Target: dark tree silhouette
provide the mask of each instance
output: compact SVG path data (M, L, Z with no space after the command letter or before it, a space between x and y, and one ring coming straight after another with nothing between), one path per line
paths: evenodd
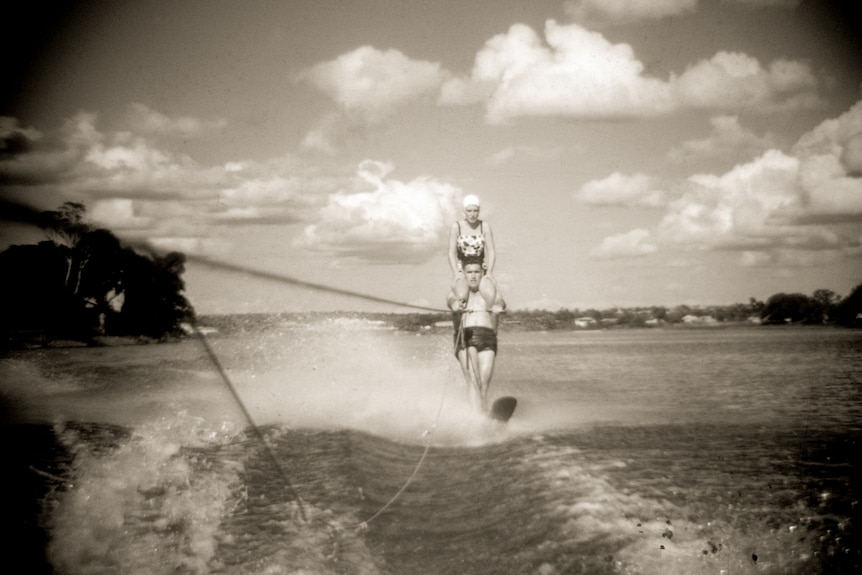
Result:
M84 216L86 209L84 203L66 202L56 211L46 211L41 213L38 218L39 224L50 240L66 258L67 266L65 281L67 287L72 283L76 281L79 275L75 273L75 268L82 264L75 262L75 250L78 243L83 236L92 229L84 221Z
M829 321L834 312L835 308L842 299L834 291L827 289L816 289L813 293L811 298L816 306L816 311L821 317L823 322Z
M778 293L768 299L761 313L761 319L764 324L778 324L804 322L822 323L822 316L818 317L819 307L813 299L801 293Z
M184 286L181 276L184 270L185 256L175 251L163 257L122 247L118 238L108 230L95 228L84 222L84 204L68 202L55 212L43 212L38 220L50 239L35 246L12 246L0 255L0 323L0 330L12 334L35 332L48 339L60 337L87 340L98 334L161 337L179 332L181 321L193 317L193 310L183 294Z
M841 325L852 327L862 327L862 284L858 284L845 299L835 306L833 314L836 322Z
M153 256L142 256L127 247L121 257L123 271L122 292L124 299L121 312L111 318L115 332L126 335L140 334L153 337L178 332L181 321L193 315L192 307L183 295L184 283L180 277L184 270L185 256L177 252L172 252L163 257Z

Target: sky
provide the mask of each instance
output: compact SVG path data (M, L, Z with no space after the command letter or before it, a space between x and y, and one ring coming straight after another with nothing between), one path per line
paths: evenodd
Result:
M202 314L322 310L409 311L406 307L365 301L202 264L200 258L415 305L443 308L451 279L446 255L449 228L462 214L461 198L472 193L482 198L481 217L492 226L498 254L495 275L511 310L729 304L788 293L829 289L844 297L862 281L862 40L849 0L497 0L490 2L439 0L144 1L31 2L2 41L4 86L0 108L0 198L46 211L66 201L85 202L89 219L129 241L192 255L184 275L188 298ZM41 231L7 219L0 229L0 247L45 239Z

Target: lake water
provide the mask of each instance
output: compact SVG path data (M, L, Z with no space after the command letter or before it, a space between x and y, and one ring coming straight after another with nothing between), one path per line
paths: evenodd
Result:
M230 388L199 341L139 346L14 351L0 359L3 405L4 488L7 556L25 561L29 573L92 574L214 573L237 574L749 574L858 573L862 562L859 521L860 467L857 456L862 426L862 331L784 328L625 330L570 332L502 332L492 395L515 395L520 403L509 424L496 424L470 410L448 332L434 330L419 335L396 332L359 321L329 320L310 325L288 324L207 339L224 372L266 442L251 428Z

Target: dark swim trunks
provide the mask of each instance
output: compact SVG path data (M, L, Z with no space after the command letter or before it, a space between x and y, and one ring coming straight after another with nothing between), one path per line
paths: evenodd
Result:
M486 327L468 327L463 329L463 342L459 336L459 330L456 330L454 338L455 340L455 355L466 347L475 347L478 352L490 350L497 352L497 335L494 329Z

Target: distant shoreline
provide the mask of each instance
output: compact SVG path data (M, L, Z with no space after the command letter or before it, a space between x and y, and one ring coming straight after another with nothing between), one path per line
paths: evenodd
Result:
M453 329L451 315L446 313L318 312L283 312L279 313L215 314L202 315L196 321L202 333L207 336L232 335L300 325L343 320L368 323L372 327L406 332L427 333L443 332ZM809 324L798 322L783 324L763 324L749 320L694 320L686 322L653 321L646 317L636 322L619 322L597 321L592 325L579 326L570 318L560 318L559 313L542 311L514 311L501 315L500 330L511 332L546 332L550 331L583 332L609 330L636 330L661 329L684 330L765 329L792 329L843 328L833 324ZM7 333L0 349L13 350L55 348L114 347L178 342L195 336L194 328L186 324L185 334L158 339L142 336L114 336L96 335L84 340L62 336L52 337L39 332Z
M293 323L297 325L339 320L355 320L383 325L395 330L413 332L443 331L452 329L451 313L387 313L365 312L286 312L282 313L264 313L212 315L204 315L198 318L199 325L213 329L215 333L233 333L279 327ZM744 329L763 328L785 329L790 328L823 328L840 327L829 324L805 324L801 322L782 324L764 324L750 320L730 320L720 321L710 318L678 322L657 320L651 323L649 317L637 322L604 322L596 321L594 325L579 327L572 318L558 318L556 312L534 311L511 311L501 316L500 329L506 331L590 331L636 329L706 329L710 330L736 328Z

